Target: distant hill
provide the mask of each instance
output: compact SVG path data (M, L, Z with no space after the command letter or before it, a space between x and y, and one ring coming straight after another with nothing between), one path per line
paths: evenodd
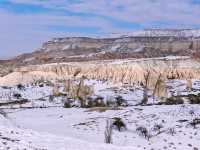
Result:
M200 49L200 29L150 29L148 30L136 31L131 33L123 34L113 34L102 37L75 37L55 38L51 40L44 43L41 48L34 52L20 55L14 58L7 61L1 60L0 64L6 64L13 67L16 66L21 66L33 64L39 64L61 62L85 61L94 60L122 59L129 58L143 58L162 57L171 55L178 56L194 56L195 53L199 53Z

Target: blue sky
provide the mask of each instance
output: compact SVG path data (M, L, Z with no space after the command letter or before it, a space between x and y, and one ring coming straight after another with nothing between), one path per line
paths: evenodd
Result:
M0 49L0 58L11 57L21 53L33 51L40 47L43 42L54 37L73 36L85 36L100 35L112 33L124 33L147 28L200 28L200 0L0 0L0 42L1 40Z

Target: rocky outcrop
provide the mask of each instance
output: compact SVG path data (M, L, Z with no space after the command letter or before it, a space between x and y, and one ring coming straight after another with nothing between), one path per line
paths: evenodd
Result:
M175 37L171 36L167 37L150 37L146 36L148 37L124 37L118 38L100 39L88 38L84 37L80 38L79 37L69 38L62 38L54 39L43 44L42 48L41 49L46 52L57 51L61 51L61 53L64 51L69 51L69 55L78 55L85 54L93 52L98 52L105 51L114 52L112 51L119 52L141 52L145 47L148 48L152 47L150 48L158 49L162 51L166 51L177 52L181 50L195 49L199 49L198 45L199 41L198 40L194 40L190 38L184 37Z
M89 79L108 80L117 83L125 83L131 85L144 83L145 80L144 77L147 72L150 72L150 77L151 83L148 83L150 87L154 85L159 75L162 74L163 79L200 79L200 63L197 62L188 58L180 58L174 59L158 58L156 59L144 59L136 60L130 59L132 60L104 61L81 62L67 63L60 63L41 65L37 65L22 67L17 69L12 73L8 75L1 78L0 81L0 85L15 85L21 83L27 83L34 82L40 80L50 80L48 81L57 80L66 80L70 78L75 78L73 77L79 78L83 76Z

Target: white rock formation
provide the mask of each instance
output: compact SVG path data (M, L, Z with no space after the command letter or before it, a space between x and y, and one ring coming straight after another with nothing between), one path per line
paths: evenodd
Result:
M150 75L151 81L150 86L154 85L159 75L162 74L163 79L171 78L180 79L200 79L200 63L190 59L185 58L183 59L168 59L161 58L157 59L150 59L119 61L99 61L70 63L52 64L42 65L28 66L16 69L13 73L7 75L1 78L0 79L0 85L15 85L21 83L25 84L26 83L34 82L38 80L50 80L48 81L57 80L66 80L73 77L78 71L77 77L81 77L84 76L90 79L109 80L113 82L119 83L119 82L131 84L136 84L144 82L144 75L150 70Z

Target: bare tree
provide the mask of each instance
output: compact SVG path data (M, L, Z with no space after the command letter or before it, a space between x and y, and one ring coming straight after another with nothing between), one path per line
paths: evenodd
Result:
M147 70L145 74L144 72L144 86L147 88L149 84L150 77L151 73L150 70Z
M193 80L189 79L187 81L187 90L190 91L192 90L192 81Z
M156 95L157 96L160 98L161 97L166 97L166 87L165 82L162 78L162 74L161 72L156 80L155 85L153 89L153 99L154 101Z
M142 104L147 104L148 100L148 88L150 76L151 73L150 70L147 70L145 74L144 73L144 78L143 91L143 99L141 103Z
M87 97L92 95L94 91L93 90L93 86L87 85L84 83L85 77L81 77L83 78L77 79L79 81L75 82L77 81L67 80L65 83L64 90L67 94L68 97L74 99L74 101L77 100L81 101L80 102L81 107L85 107L87 103Z
M84 86L84 78L81 78L81 79L77 87L77 92L76 90L77 94L76 92L77 98L80 100L81 106L82 107L86 106L85 105L85 101L81 95L80 95L82 87Z
M112 143L112 124L111 120L107 120L106 124L106 128L104 133L105 137L105 143L110 144Z
M53 91L52 92L54 96L58 96L59 94L59 89L58 85L55 84L53 87Z
M126 76L126 72L125 71L123 72L122 70L121 82L122 83L123 83Z
M3 112L3 109L0 109L0 115L1 115L6 118L7 118L7 114L4 110Z
M77 87L76 90L76 98L78 98L80 102L81 106L81 107L85 107L86 105L86 100L89 95L92 95L93 91L92 87L84 84L85 77L82 77L79 82L77 86L75 87Z
M168 130L168 134L172 135L173 137L176 133L175 128L171 127L173 128L169 128Z
M67 92L71 91L70 90L71 84L72 84L70 79L68 79L65 83L64 87L64 91Z
M142 127L138 127L136 130L137 133L141 136L142 136L149 141L151 137L152 137L147 128L140 126Z

